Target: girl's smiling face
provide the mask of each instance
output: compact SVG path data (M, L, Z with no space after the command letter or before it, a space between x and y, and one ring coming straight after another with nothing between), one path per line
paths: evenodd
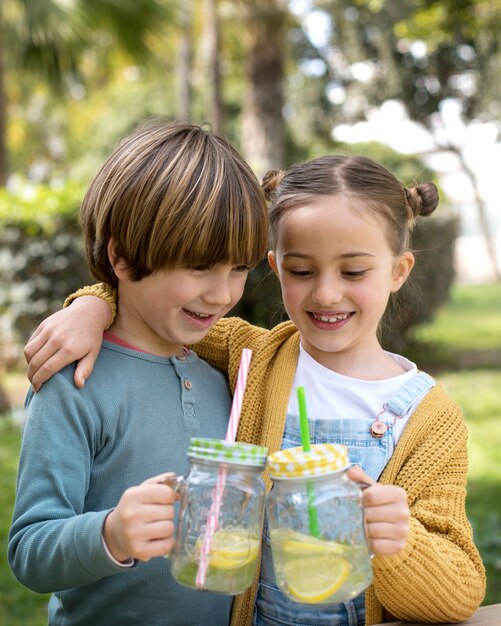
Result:
M383 352L377 337L377 329L391 293L397 291L405 281L414 263L414 257L409 251L396 258L390 249L383 219L363 206L361 201L340 195L320 197L311 203L288 211L280 220L275 249L269 253L269 263L280 280L284 304L289 316L301 333L301 343L304 349L321 364L332 369L357 368L362 360L376 364Z

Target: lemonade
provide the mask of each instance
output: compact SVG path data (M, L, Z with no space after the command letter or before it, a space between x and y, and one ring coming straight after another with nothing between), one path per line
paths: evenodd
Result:
M247 531L236 529L222 529L216 531L212 538L204 587L213 591L235 595L244 591L253 583L256 570L259 545L259 539L249 535ZM196 581L200 552L203 540L203 536L196 541L196 552L192 559L187 555L177 559L173 568L173 574L177 581L192 588L197 588Z
M354 598L368 586L372 579L372 570L367 558L367 552L364 546L347 545L331 541L319 539L288 529L275 529L270 532L277 585L289 596L299 603L312 604L334 603L348 600Z

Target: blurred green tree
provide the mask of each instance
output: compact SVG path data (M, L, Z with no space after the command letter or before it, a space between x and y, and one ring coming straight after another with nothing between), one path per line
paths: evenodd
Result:
M80 80L87 51L93 46L101 45L101 49L115 45L138 59L144 59L151 53L150 38L167 21L173 19L173 1L160 0L55 0L0 0L0 187L6 184L9 172L7 155L6 126L8 97L6 85L6 74L13 71L17 74L28 73L38 79L42 77L51 88L62 92L70 87L73 82Z
M427 131L434 144L433 152L448 152L455 155L459 167L469 179L474 193L479 220L496 277L501 281L501 271L496 256L496 249L476 173L466 158L464 148L468 125L476 120L496 122L499 130L501 119L499 69L501 65L501 49L499 37L501 22L501 0L370 0L317 0L310 4L323 17L328 33L320 43L314 46L315 38L311 36L307 59L322 65L316 80L324 86L324 91L317 101L316 109L330 111L331 117L325 115L319 132L325 133L333 118L348 123L366 119L371 109L393 99L403 104L410 119L419 124ZM451 123L451 104L464 133L458 139L457 126Z

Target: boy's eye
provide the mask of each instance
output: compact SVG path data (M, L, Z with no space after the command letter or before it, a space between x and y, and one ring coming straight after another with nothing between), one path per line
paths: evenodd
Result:
M245 264L241 264L234 267L234 270L238 272L248 272L250 268L250 266Z
M210 269L211 268L207 265L205 265L199 264L201 265L196 265L188 269L192 269L194 271L206 271Z

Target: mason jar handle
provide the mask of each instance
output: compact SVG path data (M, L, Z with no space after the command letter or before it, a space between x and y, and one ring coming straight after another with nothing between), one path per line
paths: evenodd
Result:
M174 490L179 494L186 481L185 476L179 476L174 473L170 473L165 475L165 477L157 483L166 485Z

